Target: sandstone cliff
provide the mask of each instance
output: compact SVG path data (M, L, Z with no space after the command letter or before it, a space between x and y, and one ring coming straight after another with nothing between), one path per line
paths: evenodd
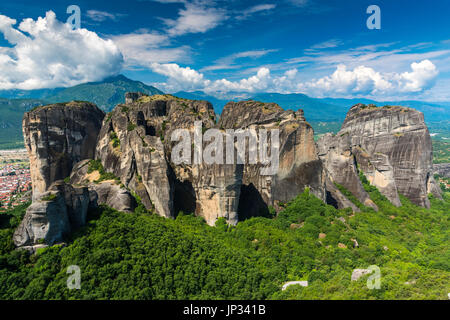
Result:
M394 205L400 206L399 194L403 194L416 204L425 207L429 207L428 193L433 193L439 196L432 174L432 145L428 129L424 122L423 113L412 109L396 106L377 107L372 105L357 104L350 109L340 131L336 136L326 135L319 140L319 154L332 181L342 185L350 191L363 203L370 201L359 180L358 171L362 171L372 185L376 186Z

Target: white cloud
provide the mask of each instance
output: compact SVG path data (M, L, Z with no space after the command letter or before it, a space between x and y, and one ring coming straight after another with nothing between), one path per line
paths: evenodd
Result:
M93 10L88 10L86 13L87 16L92 20L98 22L102 22L108 19L115 21L116 21L120 18L126 16L125 14L111 13L103 11Z
M144 66L149 66L152 62L165 63L177 61L185 61L190 49L188 46L184 46L173 48L166 47L170 44L169 36L156 33L152 33L146 30L141 30L138 32L111 37L112 39L120 49L124 56L127 65L131 66L135 65Z
M342 95L386 95L398 93L408 94L413 93L422 92L432 86L438 74L438 72L434 64L428 60L424 60L418 63L415 62L410 65L412 72L394 73L380 73L369 67L360 66L348 71L346 66L342 64L338 66L336 70L331 76L327 76L314 81L308 82L303 84L299 84L299 88L319 96Z
M0 14L0 31L13 48L2 47L0 51L0 89L28 89L49 88L63 86L72 86L83 82L98 81L104 78L119 73L122 67L123 57L119 50L112 40L102 40L96 33L83 29L72 30L70 26L57 20L55 14L49 10L44 18L40 17L36 20L28 18L23 20L19 25L17 29L13 27L17 21Z
M436 67L430 60L424 60L419 63L412 63L411 66L412 72L405 72L401 74L400 79L403 85L403 91L410 92L419 92L432 87L438 74Z
M411 72L395 73L384 73L378 72L371 68L362 65L350 70L343 64L339 65L331 75L307 82L298 81L298 69L290 69L280 76L272 76L269 69L265 67L260 68L254 76L235 81L231 81L225 78L213 81L206 79L203 74L188 67L184 68L174 64L153 64L152 71L169 77L167 82L156 84L169 92L174 92L180 90L202 90L210 94L219 95L229 92L245 92L250 93L267 91L285 93L305 93L317 96L346 96L350 95L383 96L399 94L407 95L424 91L432 87L438 74L437 68L430 60L424 60L418 63L411 63Z
M261 5L256 5L248 8L244 10L239 14L236 17L236 19L241 20L247 19L247 18L256 13L260 13L265 12L272 10L277 6L274 4L259 4Z
M278 50L272 49L269 50L253 50L240 52L229 55L216 60L214 65L208 66L201 69L201 71L212 71L217 70L232 69L241 68L243 65L235 65L235 60L245 58L256 59Z
M208 8L201 5L185 3L185 8L179 10L179 16L176 20L168 19L162 19L169 28L167 30L168 34L172 36L178 36L190 33L203 33L218 26L223 21L228 18L227 17L224 11L220 9L210 7Z
M331 39L314 45L304 51L311 51L309 52L315 51L319 49L323 49L334 48L339 46L343 44L343 43L341 40L337 39Z
M206 87L210 84L210 80L205 80L203 75L195 70L188 67L181 67L178 65L173 63L171 64L166 64L152 63L150 66L153 72L166 76L168 79L166 83L158 83L159 87L169 92L173 92L181 90L194 90Z

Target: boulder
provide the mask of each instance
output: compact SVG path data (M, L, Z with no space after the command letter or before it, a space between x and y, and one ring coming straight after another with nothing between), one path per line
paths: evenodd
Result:
M289 286L295 285L299 285L303 287L307 287L308 285L308 281L289 281L285 283L284 283L282 287L282 291L286 290Z
M33 202L27 209L24 219L16 230L13 236L13 240L16 246L20 247L29 246L34 246L40 244L52 245L63 241L65 236L86 223L87 214L89 202L89 193L87 187L73 187L60 180L53 183L46 192L40 194L39 198L35 198Z
M354 269L351 276L351 281L356 281L363 276L367 274L373 273L372 272L372 270L368 269Z

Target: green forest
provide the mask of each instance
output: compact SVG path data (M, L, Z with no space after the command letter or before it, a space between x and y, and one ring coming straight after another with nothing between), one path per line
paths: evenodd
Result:
M215 227L208 226L202 218L180 212L176 219L165 219L142 209L132 214L118 212L106 207L101 207L90 213L87 225L66 239L67 246L56 246L40 249L33 256L22 250L15 250L11 236L24 215L26 205L0 216L0 299L447 299L450 280L450 250L449 231L450 193L444 193L444 201L430 197L432 209L425 209L414 205L402 196L402 207L396 208L361 176L363 182L372 199L381 209L377 212L362 205L362 212L354 213L349 209L339 210L325 204L307 190L289 203L283 204L284 209L272 217L254 217L240 222L235 226L230 226L222 219L218 220ZM356 281L351 281L352 269L365 268L376 264L381 270L381 288L369 290L366 285L367 275ZM81 289L68 290L67 285L67 268L71 265L79 265L81 272ZM308 280L308 287L291 286L285 291L281 290L282 283L294 280Z

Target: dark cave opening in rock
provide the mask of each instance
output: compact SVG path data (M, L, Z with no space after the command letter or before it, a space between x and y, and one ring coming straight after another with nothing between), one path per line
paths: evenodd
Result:
M266 217L270 217L269 209L267 205L264 201L260 193L253 184L250 183L249 185L242 185L240 195L238 207L239 222L249 218L259 216Z
M338 203L337 201L332 195L329 191L326 191L326 203L330 205L331 205L337 209L338 209Z
M195 192L191 182L189 181L185 181L181 182L180 180L176 179L174 185L174 200L173 204L174 214L175 218L181 211L185 214L190 214L195 213L196 207L196 201Z
M145 134L149 136L156 136L156 130L155 126L149 124L145 118L145 117L142 111L141 111L137 113L137 119L136 119L138 127L139 126L143 126L145 129Z

